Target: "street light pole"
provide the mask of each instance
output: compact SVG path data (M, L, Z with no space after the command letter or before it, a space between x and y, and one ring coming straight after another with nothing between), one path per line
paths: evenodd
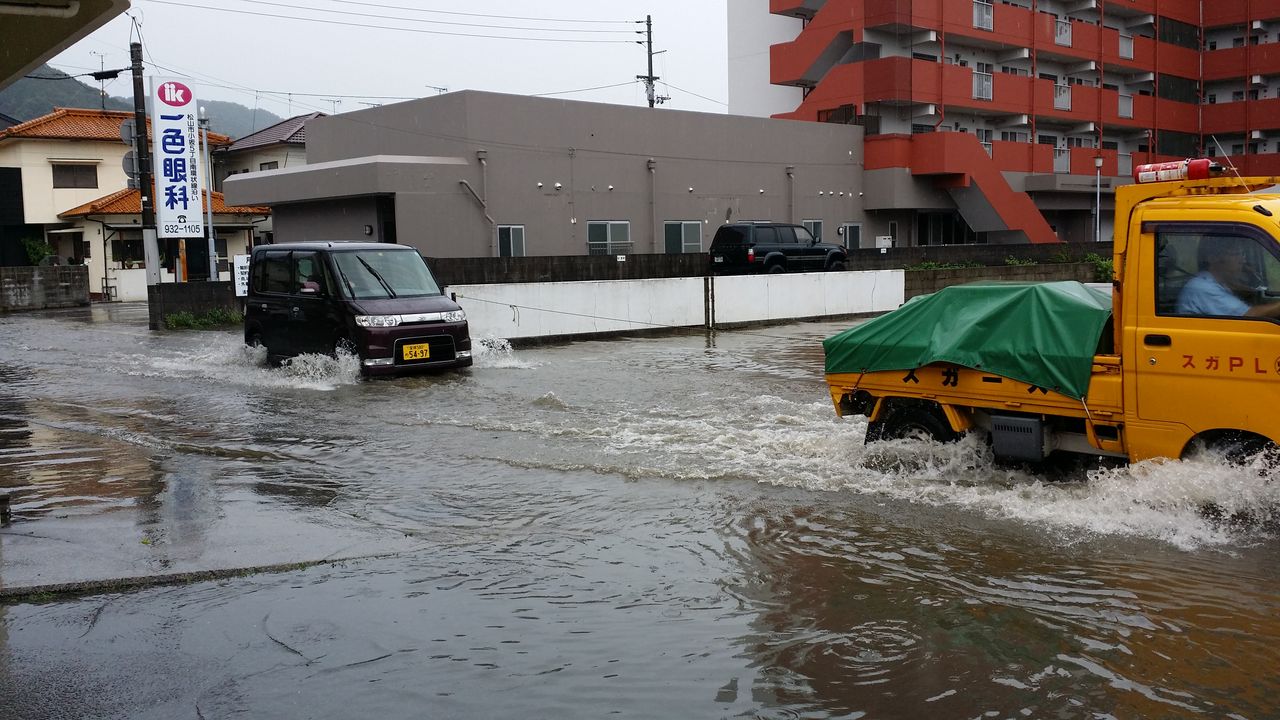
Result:
M1095 157L1096 181L1095 204L1095 242L1101 242L1101 233L1100 229L1101 223L1101 209L1100 200L1101 174L1103 163L1103 157L1099 155Z

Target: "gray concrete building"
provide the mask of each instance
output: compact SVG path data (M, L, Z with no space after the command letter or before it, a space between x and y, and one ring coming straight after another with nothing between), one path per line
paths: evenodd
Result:
M469 91L464 91L310 120L307 126L307 166L229 176L223 185L230 203L272 206L276 241L319 240L367 240L399 242L436 257L705 252L717 226L727 221L782 221L807 224L826 239L857 247L875 246L877 237L898 236L908 245L912 214L892 210L867 213L865 201L885 193L864 186L862 127L643 108ZM955 209L951 199L923 183L891 182L893 192L910 194L909 204L897 197L893 207Z

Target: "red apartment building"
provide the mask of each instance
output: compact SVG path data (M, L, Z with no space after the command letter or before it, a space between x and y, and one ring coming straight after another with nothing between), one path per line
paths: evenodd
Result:
M897 238L899 244L933 244L978 239L994 242L1093 240L1095 195L1102 192L1102 239L1109 239L1112 186L1127 182L1136 164L1204 155L1227 158L1243 174L1280 174L1280 0L769 0L770 13L798 20L796 39L770 47L770 83L801 88L804 97L796 108L775 117L860 124L866 129L864 167L870 187L878 174L903 190L868 211L909 212L917 194L900 177L950 193L955 211L914 213L911 238Z

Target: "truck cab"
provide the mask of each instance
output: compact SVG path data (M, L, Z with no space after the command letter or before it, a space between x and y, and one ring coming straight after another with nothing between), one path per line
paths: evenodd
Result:
M1280 437L1280 277L1280 195L1254 193L1276 185L1280 178L1212 177L1206 161L1189 161L1165 174L1138 168L1139 183L1117 189L1114 272L1110 317L1096 336L1074 335L1083 381L1076 386L1040 380L1070 363L1060 352L1042 352L1047 324L1041 328L1001 326L1000 338L1012 357L984 357L981 348L968 355L949 348L914 355L916 367L884 367L878 359L894 356L881 338L910 334L900 318L914 303L865 324L885 323L879 330L855 328L827 341L827 380L838 415L865 414L869 419L868 440L918 434L946 441L977 428L989 432L996 456L1036 462L1057 451L1119 457L1132 462L1159 457L1180 458L1205 445L1239 455L1277 446ZM833 353L842 360L833 367Z

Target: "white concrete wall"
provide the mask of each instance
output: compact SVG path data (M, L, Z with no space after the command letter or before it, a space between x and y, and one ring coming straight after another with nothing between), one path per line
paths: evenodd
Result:
M513 339L676 327L697 327L706 325L704 277L623 281L459 285L447 287L468 314L472 337ZM881 312L897 308L904 300L904 273L900 270L769 275L712 278L715 301L715 323L722 324Z
M885 270L879 271L733 276L715 278L715 321L720 324L879 312L895 309L904 302L905 275L903 270Z
M53 224L61 222L58 214L113 193L126 187L127 179L122 166L122 159L129 148L123 142L73 141L18 138L6 141L0 148L0 166L20 167L22 172L23 198L25 222L29 224ZM53 188L53 159L70 164L96 165L98 187L77 189Z
M702 277L649 280L467 285L448 286L447 291L456 295L459 303L467 313L473 337L524 338L703 325L705 320Z

